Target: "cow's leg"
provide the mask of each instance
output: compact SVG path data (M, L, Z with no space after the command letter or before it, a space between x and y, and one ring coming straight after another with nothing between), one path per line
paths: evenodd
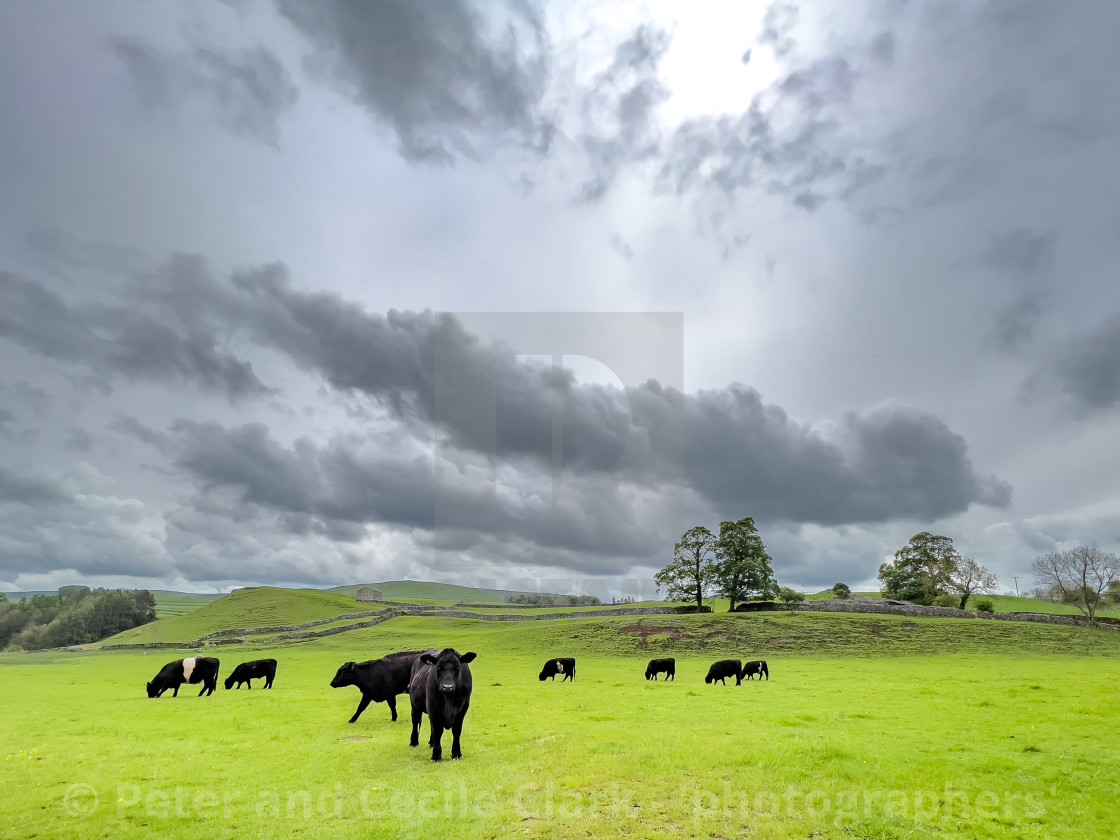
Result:
M417 747L419 744L419 731L423 714L423 710L412 704L412 728L410 740L410 747Z
M463 715L459 715L453 720L452 729L453 740L451 756L453 760L462 760L462 755L460 739L463 723Z
M398 718L395 696L390 696L386 701L391 711L392 719L393 722L396 722Z
M349 723L355 723L364 711L372 701L370 697L363 694L355 713L349 721Z
M444 728L443 726L434 722L430 721L431 731L430 744L432 748L432 761L437 762L442 760L442 750L441 741Z
M173 697L177 697L177 695L179 688L181 684L177 684L174 689Z

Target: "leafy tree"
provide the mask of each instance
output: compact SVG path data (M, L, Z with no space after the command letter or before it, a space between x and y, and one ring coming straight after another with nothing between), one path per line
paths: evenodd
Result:
M713 569L715 536L704 526L696 526L687 531L674 547L673 561L655 575L658 592L664 587L670 600L695 601L698 609L703 606L703 597L711 592L713 584Z
M975 594L992 594L998 590L998 581L994 574L981 565L968 558L962 558L957 563L950 576L950 589L960 596L959 608L965 610L969 597Z
M887 596L929 606L936 596L949 591L952 575L961 558L948 537L922 532L912 537L908 544L896 552L894 562L881 564L878 576L883 585L883 591Z
M780 600L787 605L803 602L805 598L803 594L789 587L780 587L778 594Z
M946 593L936 596L933 600L933 606L942 607L957 607L958 603L956 596Z
M1112 604L1120 604L1120 581L1114 581L1109 586L1108 592L1106 596L1107 601Z
M8 602L8 598L6 594L2 592L0 592L0 603L6 603Z
M734 610L736 603L751 599L770 599L776 597L779 591L771 565L771 558L767 553L752 518L748 517L735 522L729 521L721 522L719 535L714 544L716 559L713 571L713 579L719 592L730 600L730 610Z
M831 589L837 599L847 599L851 598L851 590L849 586L843 583L837 582Z
M1105 595L1120 578L1120 557L1094 548L1081 546L1061 552L1054 552L1038 557L1032 565L1038 585L1054 589L1060 593L1063 601L1073 604L1093 622L1096 617L1096 611Z

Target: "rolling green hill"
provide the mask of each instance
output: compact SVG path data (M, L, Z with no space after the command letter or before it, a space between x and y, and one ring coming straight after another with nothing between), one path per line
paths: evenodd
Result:
M239 589L186 614L175 617L162 618L150 624L135 628L102 641L106 644L138 644L160 642L190 642L210 634L237 628L243 629L294 625L377 608L375 604L360 604L350 595L319 590L261 587Z

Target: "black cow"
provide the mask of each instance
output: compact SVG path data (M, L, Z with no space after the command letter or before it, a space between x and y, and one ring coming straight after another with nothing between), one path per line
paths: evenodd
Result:
M559 674L563 675L562 681L569 680L574 681L575 676L576 660L573 658L555 658L546 661L539 676L539 680L542 682L551 677L555 682L555 676Z
M200 657L192 657L169 662L163 667L152 681L146 684L148 698L159 698L166 690L174 688L173 696L177 696L179 687L185 683L195 684L203 683L203 687L198 696L211 695L216 688L220 661L216 658Z
M268 689L272 688L277 666L277 659L262 659L239 664L224 682L225 688L229 691L235 684L238 690L244 683L251 691L251 679L258 678L266 679L264 688Z
M396 696L408 692L411 673L421 653L420 651L392 653L381 659L358 663L348 662L340 667L330 684L333 689L353 685L360 689L362 697L356 710L348 723L355 723L371 702L386 702L390 709L393 721L397 721Z
M409 746L419 746L419 731L423 714L428 713L431 730L429 741L433 762L442 760L441 740L444 729L452 730L453 739L451 757L455 759L462 759L460 738L464 719L469 707L473 684L469 663L477 657L473 651L461 654L449 648L437 654L431 651L421 654L419 664L410 682L409 691L412 709L412 729Z
M675 682L675 658L664 658L662 659L654 659L649 662L645 674L646 679L656 681L658 674L664 672L666 675L666 681L672 678Z
M740 673L740 680L744 677L749 680L752 680L754 675L758 674L760 682L764 674L768 682L768 670L767 663L762 660L748 662L744 665Z
M737 680L736 685L741 684L740 670L741 672L741 660L721 660L712 664L705 678L705 684L713 684L717 681L726 686L725 678L733 677Z

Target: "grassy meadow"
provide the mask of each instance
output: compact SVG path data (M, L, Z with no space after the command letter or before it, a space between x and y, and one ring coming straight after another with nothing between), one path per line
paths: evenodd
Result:
M584 837L933 838L1111 838L1120 747L1115 740L1120 633L1038 624L831 614L716 615L597 618L505 623L413 616L300 644L261 637L204 651L222 660L221 679L240 661L272 655L280 661L274 690L225 691L199 699L197 686L150 701L143 688L165 662L200 651L99 651L0 655L0 737L5 794L0 804L0 837L131 838L402 837ZM476 651L474 696L463 734L464 761L429 762L426 719L419 749L409 749L408 699L397 698L402 720L392 723L385 704L372 704L355 725L346 724L360 699L356 688L330 689L329 682L340 663L428 645ZM269 612L294 607L303 615L330 617L333 602L283 590L256 590L160 623L206 635L230 619L245 627L255 599L266 615L255 626L298 623ZM726 656L768 659L772 680L725 687L702 682L709 662ZM542 659L562 654L579 657L576 683L538 682ZM678 657L677 681L652 684L642 679L646 660L664 654ZM355 611L351 598L333 615Z

